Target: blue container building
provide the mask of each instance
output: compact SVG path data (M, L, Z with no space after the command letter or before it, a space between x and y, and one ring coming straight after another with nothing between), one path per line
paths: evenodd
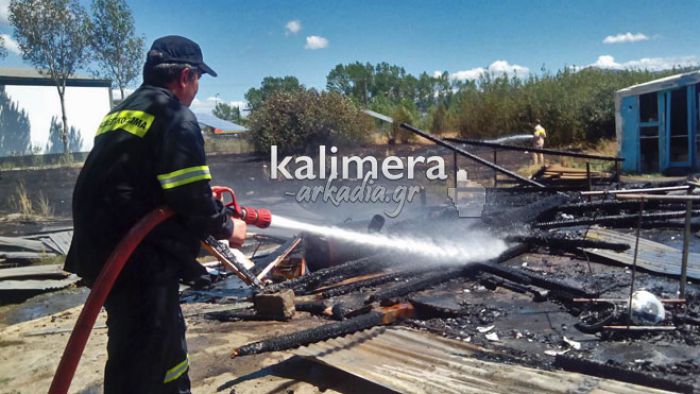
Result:
M617 91L615 96L616 132L620 156L626 159L621 166L625 172L646 173L680 173L700 169L700 123L699 119L700 91L700 70L664 78L633 86Z

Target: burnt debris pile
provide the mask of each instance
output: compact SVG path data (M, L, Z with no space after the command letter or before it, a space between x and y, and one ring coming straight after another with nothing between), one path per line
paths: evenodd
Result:
M700 278L700 246L696 240L684 238L698 230L700 212L687 203L697 196L690 182L664 187L630 187L580 193L490 189L482 219L468 222L453 216L455 208L430 209L423 218L388 223L382 228L366 229L365 233L390 234L420 234L426 222L445 231L430 231L429 238L449 237L456 242L464 241L475 228L503 241L506 246L497 257L463 261L448 261L414 253L368 248L322 236L302 233L274 250L254 258L259 278L267 283L253 298L284 293L296 313L285 315L292 327L298 319L312 319L315 325L233 349L232 357L285 350L345 336L377 326L400 325L468 343L483 349L480 358L547 369L572 371L674 391L690 392L698 387L697 375L700 370L700 297L696 283ZM247 311L209 314L207 318L225 321L263 318L270 314L255 307ZM460 234L453 225L456 221L463 227Z

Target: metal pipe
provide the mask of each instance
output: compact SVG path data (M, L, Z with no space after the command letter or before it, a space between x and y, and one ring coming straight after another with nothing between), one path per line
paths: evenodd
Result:
M477 146L481 146L495 148L505 150L509 150L547 154L551 155L564 156L579 158L591 159L607 161L614 161L618 162L626 160L621 157L604 156L582 153L561 151L549 149L526 147L489 142L468 139L454 138L444 138L445 141Z
M685 298L685 294L687 278L688 263L689 251L689 246L691 227L691 220L692 212L693 200L687 200L687 206L685 220L685 225L683 245L681 272L680 283L680 298Z
M544 185L535 181L531 180L488 161L461 148L451 144L442 139L425 132L405 123L401 123L400 127L410 131L439 145L449 148L451 150L490 168L502 173L510 177L518 180L524 183L539 187L544 187Z
M673 201L684 201L688 202L695 201L700 201L700 195L665 195L643 194L623 194L615 196L617 199L626 200L650 200Z
M640 204L638 224L636 231L636 235L634 253L632 269L632 275L630 287L629 303L628 307L629 319L628 324L631 324L632 320L632 301L636 276L636 272L638 252L638 248L639 244L641 227L643 218L644 200L640 200Z
M643 192L647 193L656 192L679 191L688 190L689 186L685 185L686 186L677 186L663 187L649 188L627 189L611 190L589 191L584 191L580 193L582 196L593 195L607 195L626 194Z

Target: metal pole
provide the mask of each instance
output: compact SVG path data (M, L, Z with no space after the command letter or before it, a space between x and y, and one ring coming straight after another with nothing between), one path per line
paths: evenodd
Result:
M604 156L589 154L574 152L559 151L557 150L540 148L516 146L512 145L489 142L448 137L443 139L444 141L470 145L488 147L503 150L524 151L536 153L541 153L549 155L553 155L571 157L587 159L609 161L624 161L625 159L620 157Z
M691 227L692 206L693 204L692 200L688 200L686 204L685 229L684 233L683 248L681 271L680 284L680 293L679 298L684 299L685 297L685 291L687 279L687 271L689 251L689 246Z
M511 177L529 185L536 186L542 188L546 187L542 184L522 176L516 173L494 164L457 146L456 146L417 128L405 123L401 123L400 127L410 131L439 145L446 147L459 154L479 163Z
M632 275L629 299L629 303L628 307L629 311L628 322L628 326L631 325L632 319L632 298L634 290L635 283L637 262L638 252L638 248L641 228L643 216L644 200L642 198L640 201L639 217L636 232L636 236L634 254L632 269Z

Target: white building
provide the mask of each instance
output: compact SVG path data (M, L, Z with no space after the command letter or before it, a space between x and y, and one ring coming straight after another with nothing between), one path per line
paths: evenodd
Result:
M52 79L34 69L0 68L0 156L29 153L20 151L17 147L26 145L27 134L33 150L43 153L49 139L49 132L52 126L52 120L61 123L61 107L57 89ZM65 95L66 114L69 126L80 132L83 143L80 148L73 148L74 151L87 151L92 148L94 135L103 117L111 109L111 81L85 76L76 76L67 80Z

